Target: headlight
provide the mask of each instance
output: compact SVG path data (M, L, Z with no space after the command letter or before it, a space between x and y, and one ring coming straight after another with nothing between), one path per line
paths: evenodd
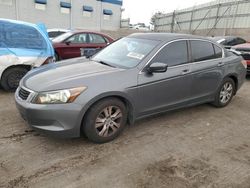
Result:
M33 103L38 104L59 104L70 103L74 101L81 93L87 89L87 87L80 87L76 88L54 91L39 93L36 97L34 101L33 99Z

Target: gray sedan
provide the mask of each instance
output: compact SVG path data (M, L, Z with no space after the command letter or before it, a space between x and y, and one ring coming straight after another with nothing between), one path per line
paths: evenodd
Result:
M35 129L49 134L64 137L77 137L83 134L93 142L102 143L110 141L119 135L127 124L133 124L135 120L159 113L203 103L211 103L217 107L223 107L229 104L232 98L243 84L246 73L246 65L241 58L232 54L211 40L204 38L189 35L160 33L149 33L145 34L134 34L116 41L98 53L90 59L80 58L63 61L55 64L50 64L30 71L21 81L15 95L17 107L23 118L28 121L29 125Z

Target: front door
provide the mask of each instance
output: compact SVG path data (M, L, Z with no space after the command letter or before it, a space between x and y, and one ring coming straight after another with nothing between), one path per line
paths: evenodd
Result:
M190 97L190 89L191 81L190 68L188 63L189 59L187 44L187 40L179 40L171 43L162 48L158 54L151 60L148 66L153 63L157 62L166 63L168 66L168 70L164 73L155 73L149 74L148 72L143 70L138 77L138 90L139 98L138 96L139 106L139 112L138 116L142 116L147 115L174 108L183 105L187 103Z

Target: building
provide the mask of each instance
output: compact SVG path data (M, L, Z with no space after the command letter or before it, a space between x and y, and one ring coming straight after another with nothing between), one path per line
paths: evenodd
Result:
M0 18L4 18L20 20L29 22L34 23L45 23L48 28L80 29L97 30L116 30L120 28L122 0L0 0Z
M155 14L155 21L154 25L155 31L162 32L173 32L186 33L197 34L206 36L219 35L236 35L244 37L250 39L250 11L250 0L218 0L181 10L177 10L171 13L165 14Z

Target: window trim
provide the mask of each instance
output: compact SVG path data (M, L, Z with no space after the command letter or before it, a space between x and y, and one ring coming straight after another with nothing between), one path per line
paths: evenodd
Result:
M182 66L190 64L197 64L209 61L214 60L214 59L202 61L197 62L193 62L191 56L191 50L190 41L194 40L197 41L201 41L208 42L217 46L222 50L222 57L220 58L214 58L217 59L221 59L225 58L225 52L223 48L224 47L222 47L217 43L216 42L204 39L192 39L185 38L181 39L175 39L166 43L160 47L157 51L147 62L144 66L139 73L140 75L143 72L145 72L146 68L151 62L156 55L165 47L170 44L178 41L183 41L183 40L188 42L188 50L189 60L192 60L188 63L187 63L180 65L172 66L168 68L173 68Z

